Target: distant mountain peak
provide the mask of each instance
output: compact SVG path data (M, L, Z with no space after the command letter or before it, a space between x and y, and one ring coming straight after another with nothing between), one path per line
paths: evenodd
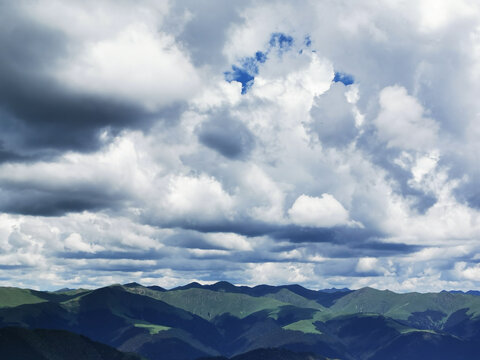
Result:
M167 291L165 288L159 286L153 285L151 286L147 286L148 289L158 291L164 292Z
M197 282L192 282L186 285L176 287L170 290L185 290L193 288L204 288L202 287L204 286Z
M466 291L458 290L443 290L440 292L444 293L459 294L464 294L476 296L480 296L480 291L476 290L470 290Z
M58 293L72 291L77 290L74 288L70 288L66 287L64 288L63 288L53 291L54 293Z
M219 281L212 285L219 286L219 285L226 286L232 286L237 287L231 283L227 281L221 280L223 281Z
M236 290L237 288L238 287L226 281L220 281L212 285L205 287L212 289L224 291L227 290Z
M333 287L331 288L318 290L321 291L319 292L328 293L346 292L350 292L353 291L348 288L337 288Z
M123 284L124 287L131 288L138 287L142 287L144 286L136 282L131 282L129 283Z

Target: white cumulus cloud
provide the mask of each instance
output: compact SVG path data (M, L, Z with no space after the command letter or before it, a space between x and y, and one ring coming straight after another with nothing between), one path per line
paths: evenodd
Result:
M416 98L408 94L405 88L400 86L391 86L383 89L380 93L379 101L381 108L379 115L374 122L377 128L380 139L386 142L389 147L396 147L401 149L428 150L435 146L437 138L438 126L434 120L425 115L425 111Z
M288 211L290 218L293 223L301 226L320 227L330 227L343 225L347 225L349 222L349 215L347 210L330 194L325 193L320 197L313 197L303 194L297 198L292 206Z

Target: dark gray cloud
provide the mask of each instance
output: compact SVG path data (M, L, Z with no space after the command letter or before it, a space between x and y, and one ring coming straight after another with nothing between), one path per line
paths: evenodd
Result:
M197 131L200 142L206 146L211 148L229 159L242 159L246 158L255 146L255 139L253 135L244 123L234 118L226 111L222 111L211 115L208 121L203 122Z
M199 234L192 231L183 231L168 237L162 241L163 244L175 247L191 249L212 250L223 250L227 248L217 244L213 244L209 242L203 237Z
M228 35L228 30L231 25L242 21L240 14L241 9L247 7L250 1L231 1L227 2L220 0L180 0L173 3L173 13L183 13L188 9L191 19L182 30L177 39L186 45L191 53L194 64L201 66L207 64L210 66L225 66L226 60L222 50Z
M143 250L139 251L134 249L125 249L121 251L104 250L95 252L86 252L80 251L76 252L68 251L64 251L55 253L55 256L65 259L104 259L117 260L121 259L138 260L155 260L163 258L167 255L166 253L161 251L155 250Z
M55 80L51 75L65 58L71 55L72 43L66 34L35 22L25 17L14 4L3 3L0 25L0 46L2 50L0 54L0 161L25 161L51 157L68 150L87 152L96 150L104 144L99 135L106 130L112 137L124 128L147 129L154 121L167 116L170 122L177 118L180 104L169 105L157 111L150 111L135 103L103 96L93 95L78 91Z
M128 273L144 271L146 272L154 270L159 267L155 264L147 264L143 263L137 264L121 264L109 263L103 264L99 263L91 264L90 263L85 265L80 265L74 266L74 269L78 271L85 271L87 270L95 272L102 272L100 271L109 272L124 272Z
M0 143L0 163L7 162L20 162L24 161L33 160L36 158L32 156L27 156L21 155L13 151L5 149L2 143Z
M2 185L0 192L1 205L0 206L0 211L9 213L18 214L48 216L59 216L69 212L96 211L107 208L112 209L118 208L127 199L118 194L107 193L103 188L94 187L78 189L74 186L60 190L53 189L49 190L35 188L35 185L22 184L24 186L8 186Z
M345 94L347 87L340 82L335 82L326 93L316 98L315 104L312 108L310 112L313 121L310 125L311 131L316 135L323 145L331 147L341 147L345 146L353 141L358 132L352 110L352 105L348 103Z
M478 160L478 154L475 153L477 149L465 149L465 152L461 151L453 154L447 155L447 159L444 164L448 166L450 177L458 177L459 175L463 175L463 180L454 191L456 198L462 203L464 203L473 208L480 210L480 189L478 185L480 182L480 166L471 167L471 162ZM470 158L470 161L465 161L466 156ZM466 178L464 174L468 174Z
M423 214L432 206L436 203L437 200L434 194L422 191L411 186L409 182L413 179L413 175L410 169L403 168L395 162L402 153L402 149L393 147L389 147L384 143L378 141L375 128L372 126L366 126L363 132L356 140L357 147L368 155L370 160L376 165L386 171L388 180L392 182L394 191L402 196L411 199L411 205L418 213Z
M23 13L19 5L2 3L0 15L0 104L0 163L34 162L39 160L50 161L68 151L91 152L98 150L126 129L148 130L154 122L163 121L168 125L176 122L186 105L179 102L168 104L153 111L135 103L106 96L88 94L61 83L53 78L52 74L64 58L68 57L76 44L63 32L35 22ZM115 209L126 199L121 193L112 194L100 184L63 186L56 188L47 185L47 189L37 183L27 181L21 183L2 183L0 191L1 204L0 211L17 214L52 216L57 216L68 212L95 211L106 208ZM118 86L123 86L120 78ZM53 178L49 180L53 183L57 180Z
M322 244L322 248L326 255L333 258L353 258L361 256L389 256L413 253L422 249L421 245L410 245L402 243L392 243L384 239L387 235L377 230L346 227L324 228L303 227L295 225L275 225L254 220L237 221L233 222L220 222L207 224L175 223L177 227L193 230L193 232L183 232L166 239L165 243L172 246L202 249L225 249L225 247L212 245L199 235L195 236L195 230L198 234L219 233L227 233L231 232L248 237L255 237L266 236L279 242L283 241L288 243L267 250L276 253L293 250L302 245L317 244ZM264 262L266 257L271 259L271 255L247 253L245 255L248 259L253 259L260 255ZM238 259L238 254L234 256Z

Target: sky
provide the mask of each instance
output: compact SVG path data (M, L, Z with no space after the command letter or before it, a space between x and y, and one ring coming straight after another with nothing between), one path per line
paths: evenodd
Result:
M246 285L296 283L313 289L369 286L401 292L480 288L480 4L475 0L249 1L197 0L163 1L121 1L0 0L0 281L0 285L50 290L61 288L96 287L132 281L169 288L195 281L207 283L223 280Z

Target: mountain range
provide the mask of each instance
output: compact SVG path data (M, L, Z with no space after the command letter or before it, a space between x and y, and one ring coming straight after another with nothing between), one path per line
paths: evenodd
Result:
M137 283L117 284L97 289L63 289L53 292L7 287L0 288L0 347L4 349L5 344L20 344L8 350L33 348L32 354L41 353L36 359L64 359L61 355L67 343L73 343L68 347L88 354L81 359L121 359L174 360L215 359L251 360L260 359L306 360L335 359L349 360L442 359L471 360L477 358L480 351L480 297L473 292L406 293L402 294L368 288L356 290L343 289L311 290L298 285L271 286L261 285L254 287L236 286L227 282L219 282L210 286L194 283L168 290L157 286L143 286ZM11 359L34 358L11 355Z

